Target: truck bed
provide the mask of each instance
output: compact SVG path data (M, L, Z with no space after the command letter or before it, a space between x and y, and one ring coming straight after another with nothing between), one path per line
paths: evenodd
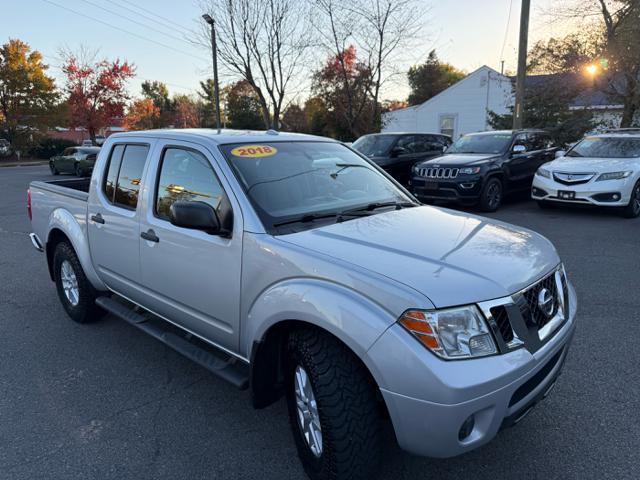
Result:
M86 233L86 218L89 193L90 178L73 178L50 181L33 181L30 185L32 212L33 217L32 222L33 231L43 242L47 242L47 235L54 215L59 216L63 213L71 214L84 233Z

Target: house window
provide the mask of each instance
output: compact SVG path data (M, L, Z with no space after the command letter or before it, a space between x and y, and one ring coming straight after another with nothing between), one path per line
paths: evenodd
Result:
M440 133L450 136L452 138L454 137L455 125L455 115L442 115L440 118Z

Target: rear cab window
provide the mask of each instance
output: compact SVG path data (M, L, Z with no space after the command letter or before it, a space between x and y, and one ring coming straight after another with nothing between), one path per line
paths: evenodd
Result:
M103 186L103 192L108 201L112 204L124 208L134 210L137 206L139 192L142 175L149 151L149 145L135 144L116 144L111 151L108 163L107 173L105 176Z

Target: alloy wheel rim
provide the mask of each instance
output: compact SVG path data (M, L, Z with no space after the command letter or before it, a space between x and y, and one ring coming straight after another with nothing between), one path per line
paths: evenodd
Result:
M73 269L73 268L68 260L63 260L61 267L61 279L64 292L67 299L72 306L78 305L79 301L79 290L77 278Z
M295 371L295 377L294 381L298 423L302 433L309 448L316 458L320 457L323 451L322 440L322 434L317 404L308 375L304 368L298 365Z
M487 193L488 195L489 203L491 207L492 207L496 206L499 202L500 198L500 189L497 184L493 183L495 184L490 185Z

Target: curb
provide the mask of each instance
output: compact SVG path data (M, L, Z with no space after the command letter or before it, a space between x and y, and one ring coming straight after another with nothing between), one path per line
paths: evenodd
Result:
M16 167L35 166L46 165L50 162L48 160L44 160L42 161L38 161L16 162L12 162L6 163L0 162L0 168L5 167Z

